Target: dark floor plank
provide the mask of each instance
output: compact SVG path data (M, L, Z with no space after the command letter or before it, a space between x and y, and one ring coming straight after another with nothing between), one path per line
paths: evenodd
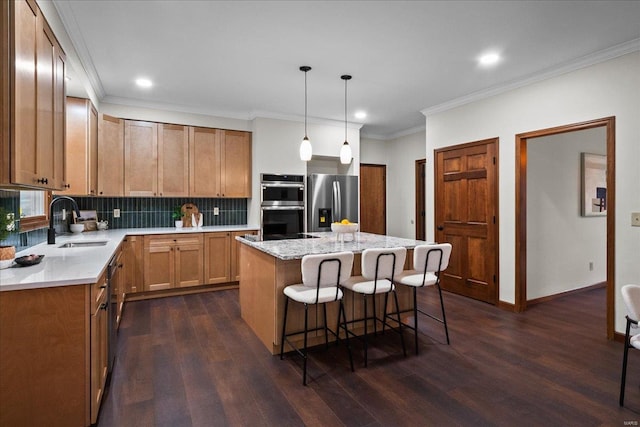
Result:
M447 346L442 325L422 316L419 320L419 356L414 355L412 332L405 330L408 356L403 358L398 334L390 332L370 338L369 368L363 368L362 342L352 340L356 372L351 374L345 344L314 348L309 360L309 386L301 386L301 358L291 353L283 361L269 353L241 318L237 290L232 290L126 303L119 335L118 358L100 416L99 426L262 426L304 425L313 426L518 425L618 425L640 421L640 351L630 351L625 408L617 405L623 344L605 340L605 289L595 289L534 305L523 313L513 313L445 292L444 296L452 344ZM436 289L423 289L419 294L419 305L437 314L441 310Z

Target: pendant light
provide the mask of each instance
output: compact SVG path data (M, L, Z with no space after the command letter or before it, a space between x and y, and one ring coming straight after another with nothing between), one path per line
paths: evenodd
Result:
M305 73L305 80L304 78L305 86L305 103L304 126L304 137L300 145L299 151L300 159L303 161L307 161L311 160L312 156L312 147L309 139L307 135L307 72L311 70L311 66L301 66L299 69Z
M345 139L340 151L340 160L342 164L349 164L352 159L352 151L350 146L347 140L347 82L353 77L350 75L342 75L341 78L345 83Z

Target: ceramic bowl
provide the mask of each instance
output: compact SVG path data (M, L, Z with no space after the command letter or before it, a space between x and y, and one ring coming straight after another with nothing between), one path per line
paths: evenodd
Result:
M72 233L80 233L84 231L84 224L70 224L70 229Z
M357 231L358 231L358 223L343 224L339 223L331 223L331 229L333 232L340 233L353 233Z

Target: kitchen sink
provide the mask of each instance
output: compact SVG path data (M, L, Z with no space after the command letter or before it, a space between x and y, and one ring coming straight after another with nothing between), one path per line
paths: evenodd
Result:
M76 242L67 242L57 247L62 248L80 248L87 247L104 246L109 242L107 241L78 241Z

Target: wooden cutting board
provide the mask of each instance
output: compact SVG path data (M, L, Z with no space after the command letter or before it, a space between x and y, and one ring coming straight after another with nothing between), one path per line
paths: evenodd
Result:
M183 227L196 227L198 224L192 224L192 214L194 214L196 218L199 218L199 212L198 208L195 204L191 203L184 203L181 207Z

